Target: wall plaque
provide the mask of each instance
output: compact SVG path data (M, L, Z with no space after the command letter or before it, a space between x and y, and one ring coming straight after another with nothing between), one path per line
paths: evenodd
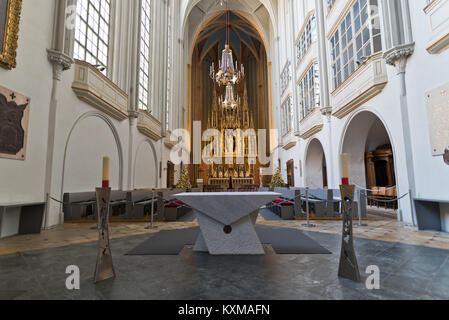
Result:
M443 155L446 147L449 146L449 82L448 84L430 91L426 95L426 100L428 117L432 152L433 156L439 156Z
M0 158L3 158L19 160L25 160L26 158L27 137L30 107L30 99L16 92L0 86Z

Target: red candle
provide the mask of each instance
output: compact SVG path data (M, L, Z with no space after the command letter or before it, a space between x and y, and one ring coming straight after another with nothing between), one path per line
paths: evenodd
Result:
M110 158L108 157L104 157L103 160L103 170L102 183L102 187L105 188L109 188L110 186Z

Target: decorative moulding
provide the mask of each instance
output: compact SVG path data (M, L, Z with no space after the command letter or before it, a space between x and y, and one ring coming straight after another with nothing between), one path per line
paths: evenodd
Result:
M424 12L425 12L429 20L430 28L430 37L428 46L427 51L432 54L439 54L449 48L449 0L433 0L424 8Z
M128 118L128 95L92 65L83 61L75 60L75 79L72 85L72 89L80 99L120 121L124 120Z
M388 82L388 79L385 60L382 58L382 54L377 54L372 56L366 61L347 79L336 89L331 94L331 103L334 107L333 117L334 116L341 119L370 99L382 92Z
M160 121L159 121L146 111L142 110L139 111L137 126L138 130L144 135L156 141L160 140L162 137L162 126Z
M74 60L65 54L59 51L48 49L47 50L47 56L50 63L52 64L53 68L53 78L57 80L61 80L62 72L70 69L72 65L74 62Z
M397 66L399 72L405 72L405 63L400 63L401 61L406 62L404 61L414 53L415 44L414 42L408 44L397 46L385 52L383 56L386 61L386 63L393 66ZM401 66L403 65L404 67Z

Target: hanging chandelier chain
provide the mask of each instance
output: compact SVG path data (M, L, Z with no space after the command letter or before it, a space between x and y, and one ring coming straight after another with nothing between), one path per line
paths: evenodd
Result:
M234 64L233 52L230 43L231 15L229 8L229 0L222 0L226 2L226 44L222 54L221 60L219 60L218 72L215 71L215 65L213 62L210 68L210 78L219 85L226 87L224 98L220 97L219 102L225 110L234 109L240 104L240 97L236 97L234 93L234 86L242 81L245 76L244 67L242 63L241 68L242 69L238 70L237 60Z

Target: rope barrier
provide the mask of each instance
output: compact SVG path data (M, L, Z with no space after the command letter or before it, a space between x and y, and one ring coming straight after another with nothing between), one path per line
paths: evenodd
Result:
M49 200L50 199L58 203L65 205L86 205L95 204L96 202L96 200L85 201L79 202L64 202L54 198L55 197L49 196ZM115 201L110 201L110 204L116 204L123 203L127 203L127 200L117 200ZM138 203L137 201L136 203Z
M403 199L404 198L408 195L410 194L408 193L407 193L402 196L398 198L394 199L382 199L371 197L366 197L369 199L374 201L387 203L396 202Z
M368 189L364 187L360 186L356 184L354 184L358 189L372 192L377 192L381 191L378 189L376 190L372 189ZM385 187L386 188L382 187L381 186L382 190L382 191L386 191L396 189L397 187L398 186L394 186L392 187L387 187L389 188Z

